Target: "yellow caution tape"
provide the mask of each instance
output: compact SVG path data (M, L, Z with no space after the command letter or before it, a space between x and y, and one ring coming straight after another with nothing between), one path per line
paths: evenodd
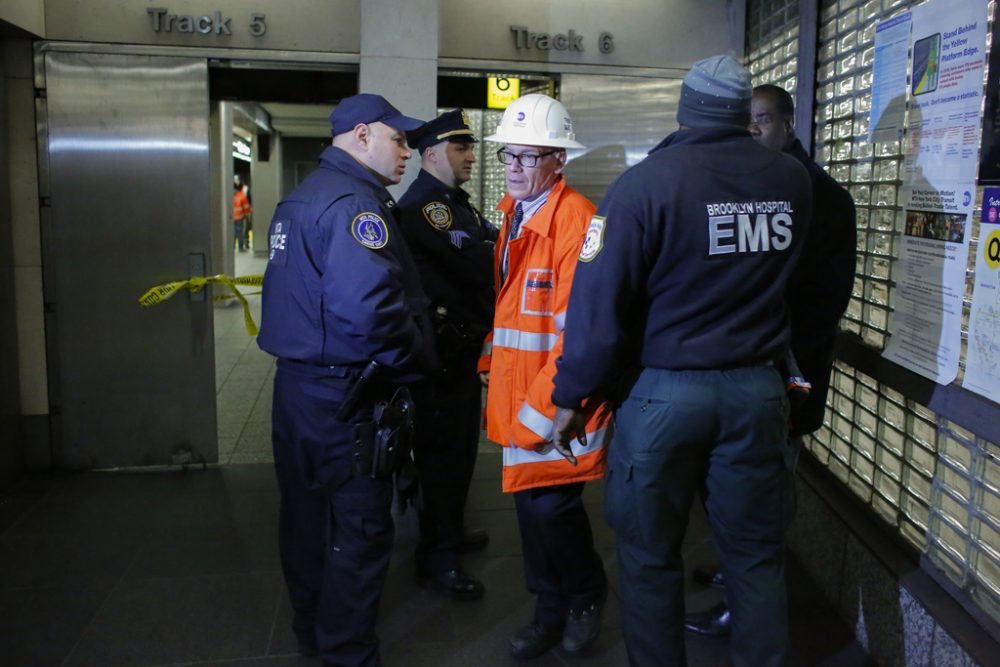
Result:
M222 274L213 276L205 277L194 277L186 280L176 281L156 286L152 288L139 298L139 304L145 308L158 304L170 298L180 291L186 289L190 292L197 292L203 290L205 286L214 283L224 285L231 290L232 294L216 296L214 300L218 301L233 298L239 299L243 306L246 330L250 336L258 335L258 329L253 320L248 303L244 296L261 293L256 291L245 295L238 290L237 286L261 287L263 283L263 275L254 275L234 277Z

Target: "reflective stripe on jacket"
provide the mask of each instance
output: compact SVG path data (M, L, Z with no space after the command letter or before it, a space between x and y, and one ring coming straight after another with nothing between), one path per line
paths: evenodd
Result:
M547 203L523 225L519 237L508 244L508 274L499 289L493 331L485 342L478 370L490 372L486 412L487 437L504 446L502 487L505 492L597 479L605 473L606 442L610 435L610 408L598 400L583 404L588 416L586 446L573 442L579 465L571 466L552 446L555 407L551 401L555 363L562 351L562 333L574 272L587 227L596 207L560 178L549 194ZM516 202L506 195L497 207L504 217L499 239L505 239ZM498 243L494 266L498 286L504 243Z

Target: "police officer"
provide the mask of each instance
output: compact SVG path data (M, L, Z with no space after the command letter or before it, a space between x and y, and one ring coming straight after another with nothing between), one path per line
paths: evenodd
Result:
M319 654L328 665L381 665L374 623L389 562L394 529L391 517L392 479L356 469L351 460L360 450L353 434L373 421L371 400L362 400L348 415L336 415L362 370L373 360L383 366L379 383L387 394L396 384L417 379L434 364L430 327L424 316L427 305L416 270L395 220L396 205L385 186L401 181L410 154L405 135L423 122L405 116L379 95L361 94L343 100L331 114L333 144L321 153L319 167L278 205L269 228L269 258L264 280L260 348L278 357L273 398L273 450L280 492L279 543L283 570L294 612L293 625L301 653Z
M784 540L792 499L791 452L787 438L788 406L783 379L773 365L789 348L789 325L784 302L785 289L807 231L811 202L808 172L795 159L757 144L748 132L751 91L749 73L729 56L716 56L696 63L684 79L677 116L680 128L613 184L589 227L580 255L567 316L565 346L554 383L556 447L568 455L570 441L582 431L581 401L617 380L618 365L637 365L616 415L616 430L610 451L605 513L616 534L622 593L623 632L631 665L685 665L682 543L691 505L701 485L707 488L706 508L726 580L733 619L732 659L735 666L784 665L787 661L787 609L784 582Z
M796 456L801 449L803 436L813 432L822 426L839 322L850 300L855 274L856 218L855 206L850 193L810 158L794 132L794 103L788 92L777 86L766 84L754 88L751 104L750 133L762 146L789 154L805 166L809 173L814 201L813 215L800 259L788 283L786 298L790 304L791 322L791 348L802 375L811 383L811 391L804 401L793 403L790 426L791 445ZM707 636L726 636L731 630L731 617L724 602L705 612L690 615L685 623L688 631ZM695 576L702 583L724 587L724 578L721 574L696 568Z
M464 508L476 458L482 417L481 390L476 367L483 339L491 327L495 294L492 265L496 231L470 203L468 194L459 186L470 180L476 141L464 110L455 110L443 114L408 135L409 146L420 151L422 169L400 201L401 226L429 298L434 321L439 371L417 389L417 425L413 449L421 487L419 519L421 535L416 554L418 583L461 600L479 599L483 594L483 583L461 570L458 552L484 548L489 540L485 531L463 529Z

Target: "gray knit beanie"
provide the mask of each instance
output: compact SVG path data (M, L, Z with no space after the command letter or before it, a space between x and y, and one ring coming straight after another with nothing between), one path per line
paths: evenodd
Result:
M750 105L752 90L750 73L729 55L718 55L696 62L683 80L676 120L682 125L693 128L732 126L748 127L750 119Z

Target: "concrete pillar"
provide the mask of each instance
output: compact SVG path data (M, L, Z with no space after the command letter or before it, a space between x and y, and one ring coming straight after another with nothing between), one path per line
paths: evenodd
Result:
M234 225L232 216L233 176L232 160L233 116L232 103L226 102L213 103L210 112L210 195L211 201L210 210L211 222L213 230L210 274L224 274L232 276L235 272ZM214 294L228 294L229 290L217 286Z
M11 38L3 43L5 103L3 113L6 120L9 200L13 239L13 281L16 301L17 341L17 367L9 375L19 378L19 396L24 463L28 469L47 469L51 464L49 421L48 359L46 345L40 212L32 44L28 38Z
M404 113L417 118L428 120L436 115L437 101L437 68L439 29L439 0L361 0L361 45L359 91L381 94ZM400 196L419 171L419 157L415 155L408 164L404 182L390 189L396 197Z
M285 193L281 192L281 134L275 130L270 137L270 145L269 160L259 161L259 143L254 141L251 191L253 198L253 216L254 228L252 249L255 255L266 255L268 250L267 235L268 225L274 214L277 204Z

